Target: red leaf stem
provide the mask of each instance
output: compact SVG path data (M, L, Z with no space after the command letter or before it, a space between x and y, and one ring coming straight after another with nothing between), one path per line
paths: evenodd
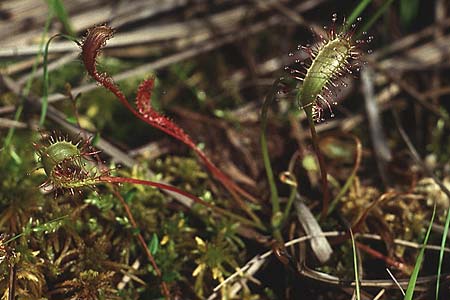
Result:
M251 213L255 217L250 211L243 201L236 195L239 194L252 201L257 202L255 198L235 184L234 182L212 163L203 151L199 149L190 137L177 125L169 119L153 109L151 105L151 95L154 84L154 78L150 78L142 82L139 87L137 92L136 101L137 110L131 106L126 97L112 79L107 73L99 73L97 69L97 58L100 52L107 42L114 35L114 30L107 26L97 26L89 30L81 45L82 52L81 57L88 73L101 85L112 92L126 108L141 120L154 127L179 140L185 144L196 153L216 179L220 181L234 196L239 205L248 213Z
M158 182L151 181L132 178L124 177L120 177L103 175L98 177L99 182L122 184L124 183L144 185L153 187L177 193L190 199L196 203L204 206L219 214L232 218L244 224L251 225L255 225L247 219L233 213L229 211L216 206L197 197L189 193L171 185Z

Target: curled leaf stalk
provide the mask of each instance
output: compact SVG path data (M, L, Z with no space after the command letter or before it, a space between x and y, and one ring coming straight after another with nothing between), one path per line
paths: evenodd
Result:
M259 219L249 208L241 198L240 195L251 201L256 202L255 198L236 184L215 165L207 156L181 128L172 121L160 113L154 110L151 104L151 95L154 84L154 78L150 78L145 80L139 85L135 102L137 109L132 106L126 97L113 80L107 73L100 73L97 69L97 58L107 41L113 37L114 31L111 27L105 26L97 26L88 30L87 34L81 44L82 53L81 54L82 60L89 75L100 84L114 94L123 105L139 119L150 125L179 140L193 150L217 180L221 182L234 197L240 207L257 223L262 224Z

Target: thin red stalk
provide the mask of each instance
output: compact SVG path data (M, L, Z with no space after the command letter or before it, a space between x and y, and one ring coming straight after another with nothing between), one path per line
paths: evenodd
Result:
M373 208L387 199L391 199L394 197L400 195L395 191L389 191L385 193L384 193L379 197L368 205L360 216L352 226L353 233L354 232L359 232L361 229L369 213Z
M411 267L408 266L403 263L386 256L379 252L373 249L366 245L356 242L356 246L373 257L382 260L388 265L392 266L399 270L400 270L406 274L410 274L411 272Z
M151 106L150 98L153 85L153 79L146 80L139 86L136 101L138 110L132 107L124 95L108 74L98 72L96 66L96 60L99 53L105 45L107 40L113 36L114 30L107 26L97 26L89 30L82 44L82 59L88 72L96 81L109 90L118 98L121 103L139 119L171 136L181 141L189 147L196 153L216 179L220 181L233 195L239 194L256 203L257 201L254 197L239 187L209 160L205 153L199 149L188 135L177 125L164 116L155 111ZM260 222L256 215L251 211L239 197L234 197L240 207L246 211L256 222Z
M219 169L209 159L203 151L197 147L193 141L185 134L180 135L169 129L157 123L149 121L145 116L134 109L129 103L124 94L120 91L116 85L104 84L101 77L97 74L94 79L102 83L102 85L109 89L120 101L124 106L138 118L148 124L154 127L179 140L185 144L195 152L214 176L234 195L233 190L255 203L258 201L251 195L243 190L232 181ZM238 197L236 197L237 202L239 203L240 207L249 212L247 207L243 201ZM177 125L170 122L175 126Z
M157 265L155 260L148 247L141 233L138 231L137 237L141 246L144 250L155 271L157 275L161 280L161 287L166 299L171 299L170 292L166 283L162 279L162 273ZM114 186L114 193L120 201L123 206L133 228L139 230L136 222L133 216L130 208L119 192L117 186Z
M259 219L254 214L241 199L238 194L242 195L255 203L258 201L255 198L245 191L243 190L232 181L212 163L203 151L199 149L189 137L181 131L182 134L177 134L173 131L157 123L149 121L144 115L139 113L133 108L131 106L123 94L115 85L113 88L109 88L127 108L129 110L139 119L152 126L181 141L193 150L204 163L210 171L229 191L242 209L250 215L254 221L259 223ZM176 125L171 122L175 127Z
M227 210L220 208L197 197L187 192L170 185L158 182L137 179L133 178L121 177L102 175L96 179L101 182L114 183L124 183L137 184L149 186L166 190L171 191L186 197L190 199L196 203L204 206L221 215L227 216L236 220L244 224L255 226L259 226L259 224L256 224L249 220L233 213Z
M239 195L239 194L245 197L250 200L254 203L258 203L256 199L248 193L242 189L232 181L211 162L205 154L205 153L196 147L192 149L197 153L197 154L203 161L212 174L226 187L240 207L257 223L261 223L259 219L249 208L243 201Z

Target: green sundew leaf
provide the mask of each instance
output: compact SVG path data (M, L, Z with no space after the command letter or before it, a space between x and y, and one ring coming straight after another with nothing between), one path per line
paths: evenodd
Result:
M157 253L159 245L159 241L158 237L156 233L153 233L152 240L151 240L149 245L149 249L152 255L155 255Z
M338 35L319 47L304 77L301 85L299 85L297 96L297 101L303 108L310 122L310 126L314 125L314 118L313 109L314 105L326 86L339 74L340 70L344 69L348 59L351 55L353 47L354 47L350 38L344 36Z
M416 260L416 263L413 271L411 275L405 295L404 300L412 300L415 287L419 272L421 268L422 262L424 257L425 247L427 244L430 234L436 211L436 202L433 209L433 211L432 215L428 229L422 247Z
M71 34L69 35L74 35L74 32L71 25L68 14L66 10L64 5L61 0L49 0L48 3L49 6L52 10L54 14L60 20L64 27L67 33Z
M400 18L403 25L407 27L412 24L412 21L415 20L419 12L419 8L420 0L401 0L400 3Z

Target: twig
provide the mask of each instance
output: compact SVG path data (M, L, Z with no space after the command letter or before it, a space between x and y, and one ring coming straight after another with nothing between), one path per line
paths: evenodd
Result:
M405 294L404 290L397 280L388 268L386 268L386 272L387 271L389 275L399 288L403 296L405 296Z
M0 127L9 128L13 127L18 128L26 128L27 126L27 124L22 122L9 119L5 118L0 118Z

